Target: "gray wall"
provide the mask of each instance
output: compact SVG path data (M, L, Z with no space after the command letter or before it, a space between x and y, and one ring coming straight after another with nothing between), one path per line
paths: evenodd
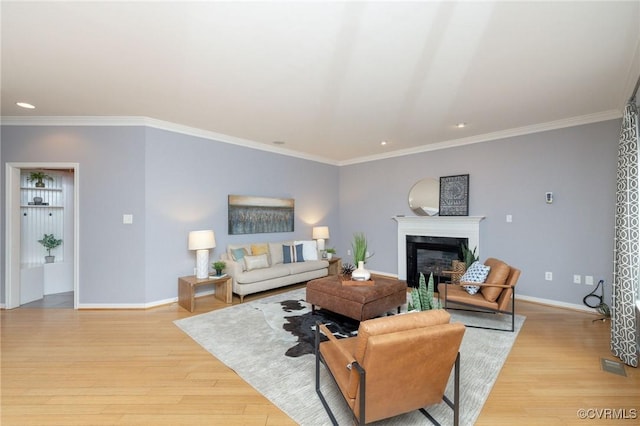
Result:
M397 274L397 223L390 218L395 215L413 215L407 201L409 189L421 178L463 174L470 174L470 216L487 216L481 223L481 259L496 257L523 269L517 293L532 297L582 305L582 298L595 287L573 284L573 274L593 275L595 280L604 279L609 297L612 278L616 161L620 120L603 122L407 156L342 167L340 171L340 219L344 237L339 249L348 249L352 232L365 231L374 255L367 264L370 270ZM547 190L554 192L554 204L544 203ZM545 271L553 271L553 281L544 281ZM506 214L513 214L513 223L506 223Z
M229 242L309 239L313 224L328 225L332 234L327 246L335 246L345 261L351 260L346 254L354 232L365 231L374 255L368 263L369 270L397 274L396 224L393 215L412 215L406 200L411 186L421 178L470 173L470 214L487 216L481 223L481 258L499 257L523 270L518 293L533 297L581 305L583 296L594 288L572 283L573 273L605 279L609 295L612 276L616 153L620 122L615 120L599 123L360 164L338 167L151 128L135 127L53 127L3 126L0 159L4 162L80 162L80 304L144 304L177 297L177 277L192 274L196 256L187 250L188 231L205 228L215 230L217 245L211 256L217 259ZM227 236L227 196L231 194L289 197L296 199L296 220L294 233ZM545 204L544 192L554 191L555 204ZM134 225L122 225L124 213L134 215ZM554 281L544 281L544 271L553 271ZM2 299L4 303L4 274L0 274ZM505 214L513 214L513 223L505 223ZM0 231L4 237L4 208Z
M287 239L311 239L311 227L317 223L330 226L332 234L339 234L338 207L338 167L149 128L137 127L77 127L3 126L1 152L3 170L6 162L78 162L80 173L80 303L112 305L143 304L177 297L177 277L192 274L195 263L195 254L187 250L188 231L200 229L214 229L218 246L211 254L216 259L229 242L252 241L273 241ZM227 194L255 195L294 198L296 202L295 232L241 236L227 236ZM122 225L122 214L133 214L133 225ZM4 274L0 274L2 300L4 304ZM4 234L4 208L2 212L2 230ZM6 197L2 186L2 201ZM1 260L4 269L4 252Z

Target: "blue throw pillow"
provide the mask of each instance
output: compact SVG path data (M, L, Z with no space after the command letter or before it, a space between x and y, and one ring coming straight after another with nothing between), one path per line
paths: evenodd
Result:
M471 282L484 283L491 268L477 261L469 267L465 273L460 279L461 282ZM468 293L473 295L478 291L480 287L478 286L465 285L463 286Z
M249 254L245 248L236 248L238 249L233 249L231 250L233 259L237 262L241 261L244 257L244 256Z
M304 262L303 251L303 244L293 245L283 245L283 264L291 263Z

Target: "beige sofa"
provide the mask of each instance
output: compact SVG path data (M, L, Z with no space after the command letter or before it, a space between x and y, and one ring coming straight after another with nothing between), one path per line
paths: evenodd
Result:
M221 255L221 259L226 262L225 272L232 277L233 293L239 295L242 303L246 295L323 277L328 275L329 262L320 259L315 241L287 241L283 242L234 244L228 246L226 252Z

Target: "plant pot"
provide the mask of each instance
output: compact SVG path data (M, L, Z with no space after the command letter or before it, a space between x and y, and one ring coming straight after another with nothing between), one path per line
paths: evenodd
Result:
M358 261L358 268L352 272L351 277L352 281L368 281L371 275L369 271L364 268L364 262L362 261Z
M52 256L45 256L45 263L54 263L55 261L55 256L51 255Z
M326 256L327 260L331 260L333 256L333 253L326 253Z
M218 276L222 275L222 269L216 269L216 275Z
M43 181L39 181L35 183L35 187L40 188L44 188L45 186L44 182Z

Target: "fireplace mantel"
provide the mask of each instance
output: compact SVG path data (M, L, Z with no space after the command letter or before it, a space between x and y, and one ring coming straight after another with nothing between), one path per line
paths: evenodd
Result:
M409 235L464 238L468 238L468 247L472 250L476 247L476 252L479 257L480 252L479 229L480 221L484 219L484 216L396 216L392 218L398 222L398 278L406 281L406 236Z

